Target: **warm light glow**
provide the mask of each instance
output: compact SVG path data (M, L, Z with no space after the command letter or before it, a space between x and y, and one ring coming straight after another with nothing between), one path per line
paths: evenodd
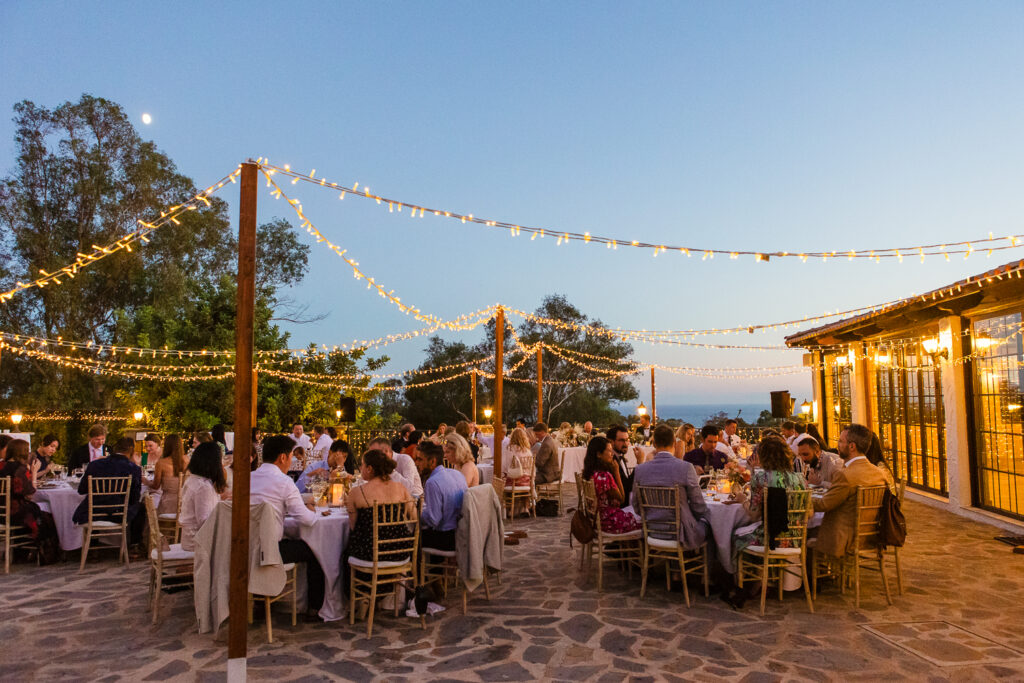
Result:
M637 409L637 413L639 416L643 416L647 414L647 409L645 405L641 402Z
M985 335L979 335L973 339L973 348L976 350L985 350L997 344L997 341Z
M841 412L841 407L839 403L835 403L834 407L835 412L838 416Z
M810 413L812 406L809 401L805 400L801 405L801 413L806 416Z
M143 113L141 117L142 122L146 125L150 125L152 121L152 116L148 113Z
M931 338L927 338L922 341L922 346L926 353L930 354L934 354L938 351L939 347L939 340L933 337Z
M342 413L343 412L339 409L335 411L336 417L339 421L340 421Z
M11 421L16 425L20 424L24 416L18 411L13 411L10 417Z
M493 412L491 408L485 408L483 411L484 417L489 420L492 416Z
M891 360L889 354L880 353L875 354L875 362L881 364L889 364Z
M133 416L136 421L141 421L144 417L144 413L140 411L133 412Z
M1017 411L1021 410L1023 406L1020 404L1008 404L1005 408L1009 411Z

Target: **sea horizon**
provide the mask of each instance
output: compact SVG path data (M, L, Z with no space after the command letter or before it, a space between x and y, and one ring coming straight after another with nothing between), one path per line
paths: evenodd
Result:
M678 419L699 426L705 423L709 417L717 415L724 412L727 417L734 418L740 417L750 423L755 423L763 410L770 410L771 406L767 403L741 403L720 402L716 403L683 404L675 403L657 404L657 416L661 419ZM636 407L630 404L622 404L618 409L622 412L630 411Z

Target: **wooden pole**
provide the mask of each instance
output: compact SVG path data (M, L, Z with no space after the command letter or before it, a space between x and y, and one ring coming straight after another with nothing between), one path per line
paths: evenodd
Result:
M503 308L499 306L497 310L496 325L495 371L494 394L494 404L492 418L494 437L493 460L494 471L502 474L502 442L504 435L503 408L503 352L505 325L505 321Z
M537 374L537 400L538 404L537 413L537 422L544 422L543 411L543 389L542 366L542 346L539 344L536 352Z
M252 395L251 418L251 427L257 426L257 407L258 385L258 372L254 369L252 373ZM251 442L251 428L249 436Z
M476 424L477 418L477 373L475 369L471 373L472 386L471 387L472 411L472 422Z
M657 422L656 401L655 368L651 367L650 369L651 377L651 411L652 419L651 423L653 427Z
M234 447L232 499L232 528L229 589L228 682L244 681L246 677L248 568L249 552L249 498L252 414L255 406L255 374L253 370L257 200L257 164L250 161L242 165L241 177L238 248L234 425L236 436Z

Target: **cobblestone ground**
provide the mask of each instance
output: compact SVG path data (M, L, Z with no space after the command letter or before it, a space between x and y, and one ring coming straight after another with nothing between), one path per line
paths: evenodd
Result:
M655 581L644 599L639 598L639 582L610 569L602 594L577 571L578 560L567 544L568 518L516 521L530 535L521 545L506 548L507 571L490 604L480 595L472 599L466 617L449 598L451 609L429 620L426 631L413 619L377 616L373 638L366 638L364 625L302 623L293 629L283 615L276 618L275 643L268 645L260 622L250 629L249 676L254 680L408 680L569 680L629 681L680 680L1024 680L1024 634L1020 612L1024 591L1024 557L992 539L999 530L910 502L905 506L912 534L902 555L907 592L887 607L876 572L867 576L860 610L831 586L820 593L812 615L799 593L768 602L767 616L761 618L754 604L736 612L714 597L697 596L688 610L678 589L666 593L663 581ZM104 558L79 574L76 561L41 569L22 563L0 579L0 680L224 680L227 649L222 641L196 633L190 592L165 596L162 623L153 627L146 611L147 570L140 561L127 570Z

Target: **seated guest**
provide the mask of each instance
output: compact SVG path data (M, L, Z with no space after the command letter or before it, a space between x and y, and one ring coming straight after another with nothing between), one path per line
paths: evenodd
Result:
M78 487L78 494L87 495L89 490L89 481L91 477L131 477L128 501L127 522L129 526L129 543L136 543L140 540L145 520L145 515L139 515L142 483L142 469L131 460L134 450L134 440L130 438L121 438L116 443L111 455L91 462L87 466ZM88 496L75 509L72 519L77 524L87 524L89 512ZM123 499L120 495L96 496L100 504L115 503ZM113 517L113 513L106 513L107 519L101 516L104 521L121 522Z
M596 435L592 421L588 420L583 424L582 432L583 438L589 441L589 439Z
M308 492L310 480L316 473L327 479L332 471L343 467L347 453L342 450L336 451L328 451L326 459L311 459L296 480L296 485L301 494ZM292 453L293 460L296 456L296 452L302 448L296 445Z
M59 442L56 436L48 434L42 438L40 445L35 451L33 455L35 460L39 462L38 470L36 472L37 480L43 478L50 470L52 459L59 446Z
M821 450L823 451L836 452L832 449L828 448L826 443L819 431L817 427L814 423L808 423L806 426L806 434L814 438L818 443Z
M336 439L331 445L328 454L329 459L333 458L349 474L356 474L358 466L356 459L348 442L342 439Z
M814 548L816 553L837 557L845 555L851 544L857 523L856 512L857 486L869 487L887 484L883 471L870 463L864 455L871 444L872 432L864 425L852 424L841 432L838 443L839 453L844 462L843 467L835 474L831 485L822 498L813 500L814 510L826 512L818 530Z
M312 454L314 460L326 460L330 447L334 440L327 432L324 426L320 425L314 425L314 434Z
M455 536L464 493L468 488L465 477L459 472L443 467L443 447L429 440L423 440L417 446L416 459L424 489L421 519L421 545L425 547L451 551L455 550Z
M635 436L644 444L649 443L652 434L651 419L649 415L645 414L640 416L640 422L635 431Z
M0 468L0 478L10 477L9 500L10 500L9 519L13 531L17 526L27 529L38 552L41 562L48 564L56 561L59 556L59 549L57 531L51 514L43 511L29 498L35 491L40 461L31 459L29 442L21 439L13 439L8 442L6 449L6 458Z
M624 500L630 500L634 478L634 472L630 470L626 458L630 448L633 448L636 464L643 462L643 454L639 448L631 445L629 433L624 427L614 425L607 431L607 439L612 442L614 459L623 491Z
M797 445L797 454L803 465L803 472L807 483L815 485L823 485L827 486L831 484L835 476L843 467L843 461L838 455L821 450L818 441L805 433Z
M793 439L797 436L796 427L796 422L791 420L785 420L781 426L781 435L788 445L792 446Z
M283 531L284 516L288 515L296 518L302 526L310 526L316 522L316 515L311 508L303 504L301 496L294 482L287 474L293 449L296 444L289 435L267 437L263 442L262 465L250 476L250 504L254 505L265 502L271 505ZM302 562L306 564L306 573L308 589L308 606L310 611L318 611L323 602L325 581L324 573L316 557L305 541L282 537L279 541L279 550L283 563Z
M415 429L414 425L410 423L406 423L401 426L399 430L399 435L395 440L391 442L391 448L393 453L404 453L407 448L411 445L409 438L410 435Z
M511 434L503 463L505 471L501 473L505 480L505 488L511 488L515 486L531 486L532 471L527 471L524 462L520 459L524 456L532 456L530 440L525 428L516 427ZM519 474L515 477L510 477L509 471Z
M468 442L458 433L447 435L444 447L444 457L461 472L466 479L468 488L481 484L479 471L474 461Z
M684 460L692 464L699 475L710 473L712 469L723 469L729 458L722 452L717 450L717 446L719 431L713 424L707 424L701 430L702 441L699 446L684 455Z
M154 463L153 480L147 483L151 489L161 491L160 501L157 510L158 515L163 514L177 513L180 484L180 475L186 468L188 461L185 457L181 438L176 434L170 434L165 438L160 459ZM147 435L146 440L157 440L156 435Z
M735 419L727 419L725 422L719 435L719 442L722 446L727 447L732 454L736 454L742 442L741 437L737 434L738 424Z
M88 442L77 448L70 454L68 462L68 470L83 468L91 462L111 455L111 448L105 444L107 433L106 427L101 424L95 424L88 431Z
M4 434L0 433L0 461L6 460L6 451L8 444L14 439L8 434Z
M471 453L474 463L478 461L479 446L474 443L473 435L473 427L468 421L462 420L455 424L455 433L462 437L466 441Z
M304 429L302 424L298 422L293 424L291 433L289 435L295 445L300 446L307 452L312 451L312 444L309 436L304 433Z
M601 529L605 533L620 534L629 532L640 528L640 519L627 510L622 509L622 505L626 500L618 468L615 463L612 443L605 437L594 437L588 444L584 459L582 477L594 483Z
M210 435L214 442L219 443L222 456L230 455L234 452L228 448L226 438L226 428L224 424L215 424L210 431Z
M390 476L391 480L397 481L406 487L412 497L419 499L423 494L423 488L415 462L409 455L399 452L393 452L390 444L385 437L378 437L369 442L368 449L380 451L395 462L396 467Z
M691 463L676 458L671 450L675 443L675 435L669 425L661 424L654 429L652 439L656 452L652 458L637 466L635 470L634 488L631 500L634 510L639 510L639 503L636 488L641 486L662 487L674 487L680 490L680 501L685 498L686 506L680 510L679 541L688 549L700 547L706 540L708 528L704 518L707 512L707 505L698 483L698 477L694 467ZM654 510L649 518L656 521L669 518L666 510Z
M372 562L374 540L371 510L374 503L403 503L410 518L415 516L415 506L409 493L403 485L391 479L396 466L394 461L375 448L362 453L360 473L365 483L353 489L348 497L346 504L349 513L351 529L347 549L349 556ZM398 526L381 527L381 541L409 535L407 530ZM409 555L411 548L403 550L392 546L389 553L382 553L378 559L389 561L398 561Z
M544 422L537 422L532 429L536 438L536 442L531 449L535 457L535 466L536 478L535 483L540 484L552 483L558 481L559 451L559 444L548 432L548 428Z
M886 480L886 483L893 495L898 495L896 483L889 465L884 456L880 440L876 434L872 431L872 441L865 455L869 462L870 462L881 470Z
M408 440L408 444L402 452L415 459L418 445L423 438L423 432L419 430L414 430L409 433Z
M696 448L695 433L695 427L689 423L684 423L676 430L675 437L675 442L673 451L675 458L682 459L686 453Z
M221 459L220 450L212 443L200 444L194 451L187 467L190 474L180 492L182 498L179 522L182 531L181 540L182 549L194 552L194 538L196 533L213 511L227 490Z

